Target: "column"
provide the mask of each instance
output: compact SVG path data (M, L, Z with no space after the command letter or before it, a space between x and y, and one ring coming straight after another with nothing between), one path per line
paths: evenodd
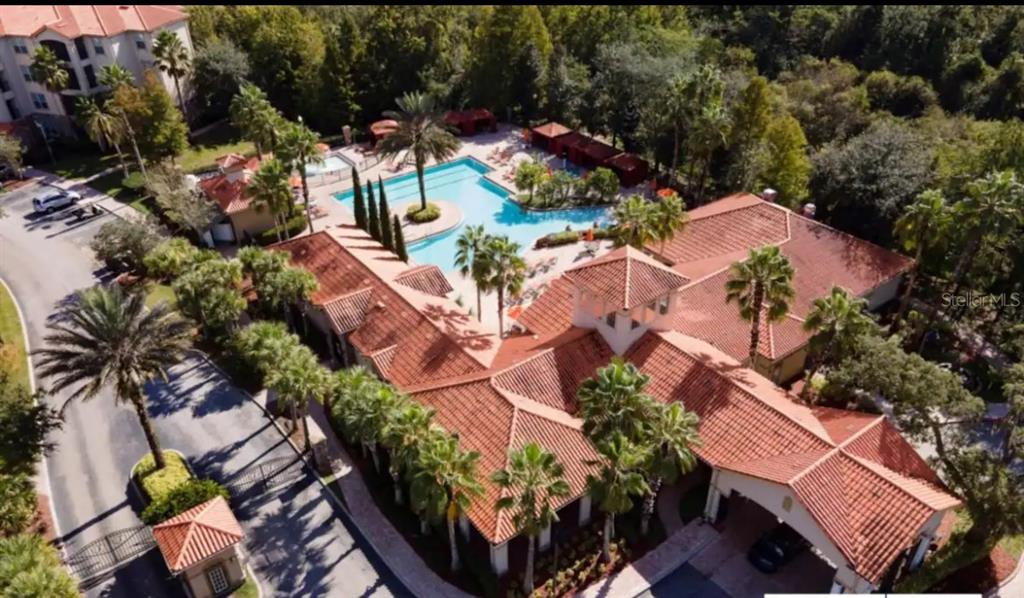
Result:
M541 532L539 538L539 550L544 551L550 548L551 543L552 531L551 525L547 525Z
M709 487L708 494L704 511L704 519L710 523L714 523L717 519L719 505L721 494L716 485L719 476L719 472L716 468L713 472L711 481Z
M829 593L832 594L841 594L845 593L845 587L838 581L834 579Z
M506 542L498 546L492 545L490 547L490 557L492 569L496 575L501 575L508 571L508 546Z
M585 494L580 500L579 518L578 522L581 527L590 521L591 513L591 498L589 494Z
M912 570L917 569L923 561L932 540L931 534L922 534L909 563L909 568Z
M470 533L470 524L468 519L463 513L459 513L459 528L462 535L464 539L468 540Z

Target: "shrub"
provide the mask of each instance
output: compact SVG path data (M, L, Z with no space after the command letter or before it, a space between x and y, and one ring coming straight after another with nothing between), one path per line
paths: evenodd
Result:
M54 548L48 545L43 537L33 534L22 534L0 539L0 596L45 596L49 598L74 598L80 596L76 582L63 568L58 554Z
M228 491L214 480L208 479L188 479L178 485L164 495L154 500L143 510L141 517L144 523L152 525L165 521L193 507L206 502L218 496L222 496L226 499L230 498Z
M145 268L148 275L161 280L169 281L175 279L194 265L203 261L217 258L218 254L214 251L198 249L186 239L178 236L162 242L151 250L144 259Z
M406 217L411 221L415 223L424 223L434 221L440 217L440 207L433 203L427 203L426 208L421 208L419 204L414 203L407 208Z
M143 189L146 183L145 179L140 172L133 172L122 179L122 186L126 189L133 191L137 191Z
M148 453L136 464L133 474L140 484L149 500L154 501L168 494L179 485L193 478L180 454L169 451L163 451L166 467L157 471L152 454Z
M267 246L278 242L277 231L281 229L282 237L289 238L302 232L308 224L304 213L300 212L286 221L283 227L279 226L260 233L255 238L255 242L262 246Z
M618 177L612 170L600 166L590 173L585 182L586 192L590 195L599 203L609 203L619 191L620 185Z
M142 218L137 220L127 220L117 219L103 225L90 244L98 259L106 263L111 267L123 271L139 271L143 269L145 256L166 237L165 232L150 218Z
M24 473L12 475L0 475L0 537L19 533L26 529L34 516L36 505L36 495L32 478Z
M580 233L577 231L561 231L546 235L537 239L535 243L535 248L545 248L566 245L578 242L580 239Z

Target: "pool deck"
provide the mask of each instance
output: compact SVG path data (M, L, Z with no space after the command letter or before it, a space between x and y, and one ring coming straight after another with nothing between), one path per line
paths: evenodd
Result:
M456 205L450 202L441 200L430 200L430 203L437 205L440 209L440 215L438 219L430 222L422 223L414 223L404 218L408 207L412 205L420 206L420 200L403 202L393 207L389 207L391 213L399 215L402 225L403 237L407 245L426 238L440 235L460 225L464 219L461 209Z

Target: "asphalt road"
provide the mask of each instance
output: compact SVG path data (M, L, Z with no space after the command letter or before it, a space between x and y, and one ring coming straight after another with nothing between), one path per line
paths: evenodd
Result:
M245 544L266 596L383 596L404 594L402 587L372 553L357 531L340 518L318 482L302 467L269 491L257 486L233 506L248 535ZM64 429L55 435L57 446L47 461L58 535L68 555L113 532L141 525L137 515L140 505L127 480L132 465L148 450L135 416L129 408L117 405L106 391L92 400L71 402L66 409ZM151 416L165 448L180 450L199 474L236 486L257 477L260 464L270 468L293 461L295 454L257 406L196 355L174 368L170 382L149 387ZM24 312L31 347L40 348L48 317L78 289L88 287L108 277L87 248L90 240L109 214L80 224L63 219L38 219L31 215L30 199L40 190L36 185L0 195L0 205L8 215L0 221L0 273L14 292ZM156 550L135 559L88 592L97 596L181 596ZM58 407L66 397L58 395L47 399Z
M647 591L641 594L636 598L731 598L729 594L705 577L689 564L685 564L655 584Z

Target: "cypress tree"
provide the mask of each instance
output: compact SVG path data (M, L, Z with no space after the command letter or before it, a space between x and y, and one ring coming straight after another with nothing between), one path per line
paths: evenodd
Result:
M400 260L404 262L408 262L408 256L404 240L404 236L401 227L401 223L397 214L392 217L393 218L392 222L394 235L394 251Z
M394 250L391 219L384 189L382 182L378 176L378 186L380 193L379 210L381 241L385 248L390 250Z
M367 180L366 187L367 191L368 223L368 231L372 238L378 241L381 241L380 228L380 223L376 201L374 195L372 183Z
M357 227L365 231L368 231L367 222L367 218L366 207L360 182L357 170L353 166L352 170L353 192L353 209Z

